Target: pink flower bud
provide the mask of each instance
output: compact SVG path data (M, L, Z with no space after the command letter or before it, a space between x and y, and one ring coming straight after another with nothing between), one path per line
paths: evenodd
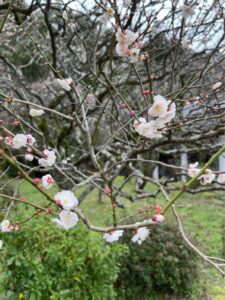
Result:
M51 208L47 208L46 210L46 214L51 214L52 213L52 209Z
M133 128L137 128L139 126L140 122L137 120L135 120L133 126Z
M110 196L112 195L112 192L109 186L107 184L105 187L105 193Z
M37 185L39 184L40 180L39 178L34 178L34 184Z
M135 111L130 111L130 116L133 117L136 115Z
M47 149L46 148L43 152L44 156L47 158L49 154L49 150Z
M0 125L3 125L4 123L4 122L1 118L0 120Z
M154 207L154 211L157 215L162 209L161 206L157 205Z
M128 16L127 14L125 17L126 20L129 20L130 18L129 14Z
M166 219L165 218L163 215L159 214L155 214L154 216L153 214L152 220L155 222L162 222Z
M117 29L119 28L119 25L118 24L114 24L114 28Z
M32 143L32 137L33 136L29 135L27 137L27 142L28 144Z
M61 201L59 200L55 200L55 204L58 206L61 206Z
M143 93L145 95L151 94L151 91L149 90L144 90Z

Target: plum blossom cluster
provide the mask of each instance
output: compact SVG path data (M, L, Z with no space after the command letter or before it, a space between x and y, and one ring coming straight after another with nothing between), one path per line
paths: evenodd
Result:
M204 185L212 183L216 178L216 174L211 170L210 169L206 169L204 173L197 179L199 179L201 184ZM194 177L195 176L199 173L200 169L199 167L198 169L199 163L197 162L193 163L195 164L190 164L188 170L188 174L190 177ZM221 184L224 184L225 182L225 173L220 173L217 178L217 182Z
M33 161L34 157L32 153L33 152L32 147L36 142L36 140L31 134L25 135L27 134L19 134L21 133L17 134L13 137L11 136L7 136L4 140L5 143L9 146L15 149L18 149L26 147L26 151L25 158L28 161ZM54 151L52 150L45 149L43 152L43 157L38 160L38 162L41 166L45 167L49 167L53 165L55 163L56 159L56 155Z
M146 138L161 138L162 136L163 131L166 125L175 117L176 111L176 107L175 103L165 99L165 98L159 95L158 96L154 96L154 101L153 105L149 108L148 113L150 119L151 117L151 120L147 122L144 118L139 118L139 120L135 120L133 126L138 134Z
M138 41L139 35L139 34L129 30L122 31L121 29L118 29L116 33L116 38L117 42L116 49L117 54L122 57L127 57L129 58L131 63L135 63L136 62L140 59L142 59L142 55L140 55L140 49L143 45L143 41L139 40Z
M131 241L140 245L144 240L146 240L149 235L150 232L148 228L146 227L140 227L135 231L135 235L132 237ZM103 237L104 240L110 243L111 243L115 241L119 241L117 240L123 235L124 231L125 230L115 230L104 234Z
M34 137L30 134L27 135L23 134L17 134L12 138L10 140L10 138L6 140L6 143L12 147L16 149L19 149L23 147L32 146L36 141Z
M51 221L55 223L56 223L58 227L67 230L75 226L79 220L77 215L76 213L71 211L72 210L78 205L78 201L76 197L73 192L65 190L59 192L54 196L55 202L57 205L62 207L63 209L59 214L59 218L55 218Z
M49 167L53 165L54 164L56 160L56 156L54 151L52 150L45 149L43 152L43 157L38 160L38 162L41 166L45 167Z
M140 245L144 241L147 239L150 233L150 230L146 227L143 226L136 229L132 238L131 241ZM104 234L103 237L104 240L110 243L112 243L119 240L119 238L123 235L124 231L125 230L113 230L109 232ZM159 223L163 222L164 220L164 216L160 214L161 210L162 210L160 206L158 205L155 206L154 214L152 218L153 221ZM136 223L136 225L139 225L139 223Z

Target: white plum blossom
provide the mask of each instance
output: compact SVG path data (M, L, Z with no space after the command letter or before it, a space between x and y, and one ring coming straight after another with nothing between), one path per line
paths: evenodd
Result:
M154 101L153 105L149 108L148 113L151 119L152 118L156 118L155 120L151 120L148 122L143 118L134 121L133 127L134 127L136 132L137 132L142 136L146 137L147 138L161 138L162 136L163 130L162 130L165 125L166 124L170 122L175 116L176 112L176 107L175 103L171 103L171 101L167 100L163 97L160 95L156 95L158 96L154 96Z
M56 161L56 157L55 152L51 150L52 151L50 151L46 149L43 153L44 153L44 158L40 158L38 161L39 164L44 167L48 167L52 166L55 162Z
M33 161L34 157L32 154L28 153L25 154L25 159L28 161Z
M141 47L143 43L141 41L137 42L138 37L139 37L138 33L134 33L134 32L130 30L125 30L123 33L120 28L119 30L118 28L116 35L116 39L118 43L117 43L116 47L116 51L118 55L124 57L128 57L130 58L130 62L133 63L138 61L140 52L140 47Z
M30 134L29 134L25 137L27 137L27 144L32 145L36 142L36 139Z
M149 231L150 232L148 228L146 227L141 227L137 229L136 234L132 237L131 241L135 243L141 244L149 235Z
M135 128L136 129L139 125L141 123L147 123L147 120L146 122L145 118L142 117L140 118L139 119L134 121L133 128Z
M188 170L188 175L191 177L193 177L197 175L197 174L200 170L201 169L197 168L199 164L198 162L193 163L195 164L190 164Z
M111 231L107 233L106 232L103 236L103 240L104 238L107 242L111 243L118 240L123 234L124 230L114 230L116 231Z
M222 174L219 174L217 179L218 183L222 184L225 183L225 173L220 173Z
M46 174L48 175L43 176L41 180L42 180L42 187L47 190L51 188L53 185L54 181L51 175L50 174Z
M160 116L156 119L156 124L157 128L162 128L174 118L176 114L176 107L175 103L173 103L168 106L168 110L164 115Z
M165 98L160 95L156 95L158 96L154 96L154 104L152 105L148 111L148 114L153 117L157 117L162 116L167 112L168 106L168 102Z
M74 207L78 205L78 201L76 197L73 192L65 190L62 191L57 193L54 197L56 203L62 206L64 210L70 210L74 208Z
M146 138L161 138L162 136L162 135L161 131L159 131L156 125L156 121L153 120L149 122L143 122L138 125L135 129L137 133L138 133Z
M29 114L31 115L29 116L36 117L40 116L44 114L44 110L39 109L41 110L35 109L30 109Z
M27 141L27 136L23 134L17 134L13 137L12 142L12 146L13 148L18 149L22 147L26 147Z
M3 232L9 232L11 230L11 226L9 220L3 220L0 224L0 230Z
M215 178L216 176L210 169L206 169L204 174L199 177L201 184L204 185L212 183L212 182Z
M67 78L69 79L56 79L57 82L59 86L63 89L67 91L70 91L71 89L71 85L73 81L71 78Z
M183 5L182 8L182 15L185 19L194 15L195 13L194 9L190 6L186 5Z
M52 219L52 222L56 223L58 227L63 229L67 230L73 227L77 224L78 220L79 220L77 214L73 212L65 210L62 210L59 215L59 219L56 218Z

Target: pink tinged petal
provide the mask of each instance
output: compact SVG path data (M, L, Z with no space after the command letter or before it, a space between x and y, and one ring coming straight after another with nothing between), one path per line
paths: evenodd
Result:
M103 240L104 238L107 242L111 243L118 240L123 234L124 231L122 230L114 230L116 231L112 231L108 233L105 233L103 236Z
M63 226L66 228L64 229L69 229L75 226L77 223L79 219L76 213L69 211L64 210L62 211L61 211L59 215L60 219L63 224Z
M53 221L51 222L56 223L57 227L61 228L62 229L66 229L63 224L62 221L58 220L60 219L55 218L51 220Z

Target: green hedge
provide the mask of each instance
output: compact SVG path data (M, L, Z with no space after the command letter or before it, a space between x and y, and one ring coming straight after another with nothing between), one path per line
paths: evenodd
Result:
M100 235L89 231L81 224L69 231L64 231L56 228L55 225L48 220L44 221L42 217L37 220L32 220L25 225L16 233L3 234L2 238L4 242L4 246L1 251L0 266L2 270L2 274L0 278L2 290L7 293L7 299L54 300L62 299L65 300L89 300L116 299L116 294L113 285L117 277L119 270L119 264L120 258L126 253L126 247L119 244L111 246L105 244Z

